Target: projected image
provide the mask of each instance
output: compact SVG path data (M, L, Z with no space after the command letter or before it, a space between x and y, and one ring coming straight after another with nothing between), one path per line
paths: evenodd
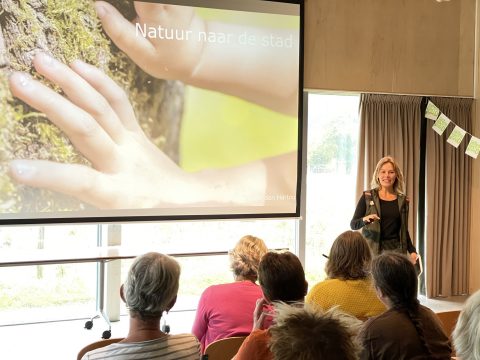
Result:
M297 213L300 52L300 9L298 4L252 1L219 1L220 8L214 8L211 0L187 6L176 3L84 1L75 2L49 1L43 7L33 0L5 6L0 21L0 222L58 221L103 218L113 221L117 218L141 219L193 216L291 215Z

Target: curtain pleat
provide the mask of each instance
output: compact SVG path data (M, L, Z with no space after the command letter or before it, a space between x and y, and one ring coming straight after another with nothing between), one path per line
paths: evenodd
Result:
M406 195L410 198L409 229L412 240L415 245L417 223L415 215L417 206L418 192L420 142L421 108L422 97L412 96L362 94L360 102L360 127L357 176L357 200L361 195L362 191L369 188L372 174L379 159L391 154L396 160L403 171L406 188Z
M433 122L427 128L426 169L426 287L428 297L460 295L468 293L469 241L471 193L471 183L472 159L464 153L470 138L468 133L458 148L452 147L446 140L455 126L451 123L441 137L431 129ZM457 98L431 98L432 102L448 117L458 126L471 133L472 125L472 100Z

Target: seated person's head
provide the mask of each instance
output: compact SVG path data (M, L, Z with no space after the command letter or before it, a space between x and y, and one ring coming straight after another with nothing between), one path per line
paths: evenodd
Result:
M144 320L149 319L161 318L163 312L169 310L175 303L179 285L180 267L176 260L166 255L154 252L150 252L136 258L130 268L126 280L121 289L121 294L132 317L138 317Z
M410 260L404 255L392 252L386 252L373 259L372 264L372 272L373 280L381 301L388 307L404 307L408 309L414 309L418 307L417 291L418 281L416 272L414 267ZM389 300L385 304L385 299Z
M326 272L329 278L333 278L346 280L357 279L362 279L367 277L370 271L372 256L370 248L367 242L361 233L356 231L345 231L337 237L332 246L330 251L329 258L326 265Z
M453 337L453 341L457 356L463 360L476 360L480 359L480 289L468 298L459 317L454 331L452 335Z
M350 360L358 359L361 348L356 338L361 322L353 317L333 308L325 312L307 305L300 307L289 306L285 304L277 304L276 324L269 328L271 338L269 346L275 360L314 360L323 359Z
M276 253L278 252L268 252L263 257L259 266L259 283L266 299L271 302L275 301L294 302L303 301L308 288L308 284L305 279L305 275L303 267L297 256L290 252Z
M233 250L229 253L231 268L237 280L250 280L254 282L257 280L258 274L258 267L261 259L265 253L267 253L268 249L263 240L257 237L249 235L245 235L240 239Z

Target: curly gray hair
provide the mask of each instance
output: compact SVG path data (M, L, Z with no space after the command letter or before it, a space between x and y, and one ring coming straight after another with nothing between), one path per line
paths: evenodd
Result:
M142 318L149 317L160 317L164 311L168 311L171 304L176 298L179 286L180 267L177 261L166 255L154 252L150 252L136 258L129 269L128 275L123 287L123 293L126 304L132 316L138 313Z

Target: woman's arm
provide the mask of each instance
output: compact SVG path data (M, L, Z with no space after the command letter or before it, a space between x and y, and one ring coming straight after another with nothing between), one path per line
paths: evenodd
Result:
M407 250L409 254L411 262L415 265L418 259L417 251L414 245L413 244L410 236L408 230L407 231Z
M407 232L407 249L408 253L417 253L417 251L412 241L408 231Z
M362 228L365 224L363 218L364 217L366 212L365 196L363 193L358 202L352 219L350 223L350 226L352 230L357 230Z

